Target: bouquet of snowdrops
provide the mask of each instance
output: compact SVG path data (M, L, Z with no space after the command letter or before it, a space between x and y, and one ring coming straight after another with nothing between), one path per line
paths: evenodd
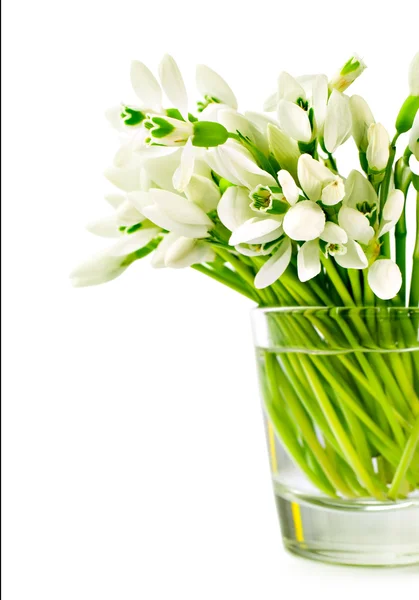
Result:
M376 122L367 102L360 96L345 93L353 81L366 69L363 61L355 55L330 79L325 75L297 77L281 72L276 92L266 101L263 112L239 112L236 97L225 81L209 67L198 65L196 82L201 97L193 111L179 69L172 57L166 55L159 66L160 84L143 62L132 62L131 80L139 105L121 105L107 112L109 120L119 133L121 142L112 166L106 170L106 178L123 192L105 197L114 209L113 214L89 225L90 232L115 239L115 243L72 272L73 284L84 287L115 279L133 263L151 254L153 267L192 268L237 291L263 307L309 307L304 314L290 321L272 318L273 348L280 348L290 336L298 346L311 345L312 356L266 352L262 358L262 387L267 413L288 452L315 486L326 494L396 499L419 487L417 445L419 438L419 352L398 356L399 349L418 349L417 330L419 287L419 52L409 68L409 94L398 114L392 139L383 125ZM375 311L411 307L408 318L393 327L371 312L366 321L356 314L350 324L330 312L315 314L310 307L345 307ZM352 136L357 147L356 163L344 178L334 152ZM343 351L327 361L318 357L328 344ZM396 144L401 136L406 137L398 158ZM387 357L380 354L384 338Z
M354 55L330 81L325 74L295 78L283 71L279 76L277 91L266 101L263 112L240 113L234 93L219 75L204 65L197 66L196 81L201 97L193 111L178 66L167 54L159 65L160 84L143 62L132 62L131 80L139 105L120 105L108 112L108 119L120 134L121 144L111 167L105 173L109 181L125 193L105 197L114 209L114 214L89 225L90 232L117 240L112 246L76 269L71 276L78 286L98 284L116 278L131 264L151 253L153 267L194 268L263 305L303 304L308 305L374 305L377 301L391 300L393 304L417 306L419 299L419 230L413 253L406 248L406 200L410 185L419 190L419 52L411 63L409 78L410 92L398 115L392 140L382 124L376 123L367 102L359 95L348 96L345 91L366 68L362 60ZM340 172L333 153L352 136L357 144L359 161L345 179ZM411 131L403 155L395 162L396 142L401 134Z

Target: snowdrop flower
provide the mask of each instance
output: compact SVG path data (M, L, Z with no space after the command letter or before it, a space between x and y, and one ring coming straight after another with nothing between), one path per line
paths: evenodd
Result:
M368 145L366 154L369 168L370 170L378 173L384 171L388 163L390 151L390 141L388 133L382 124L378 123L372 123L368 130Z
M331 79L329 83L330 88L337 90L339 92L345 91L362 73L365 69L366 65L362 59L355 53L336 74Z
M414 57L410 65L409 72L409 87L411 96L419 96L419 51Z
M334 89L331 94L328 102L324 126L324 144L328 152L332 153L349 138L352 130L352 117L348 97Z
M290 262L292 254L292 246L289 239L285 238L280 244L278 248L275 252L260 269L257 274L254 281L254 285L256 289L262 289L271 285L280 278L287 268Z
M192 123L174 118L159 116L161 115L150 115L145 122L145 126L148 131L150 137L145 140L147 144L163 144L167 146L176 146L185 145L188 140L193 136L194 129Z
M382 214L382 218L378 232L378 237L382 236L386 233L392 230L401 217L404 207L405 198L403 192L397 189L393 189L389 194L386 202L383 208Z
M251 202L249 195L249 190L243 187L235 186L231 186L224 193L220 201L217 209L220 220L232 233L228 244L237 247L242 244L248 244L252 246L256 246L271 242L277 239L283 234L282 225L282 216L274 215L268 215L261 213L257 216L254 211L250 206Z
M70 275L72 283L75 287L80 287L96 285L112 280L121 275L130 264L139 258L145 256L155 249L159 241L160 229L149 227L148 228L140 229L130 234L121 234L121 238L111 247L96 254L76 268Z
M298 174L297 167L299 158L301 155L297 142L286 134L273 124L269 124L267 128L267 132L270 150L281 167L289 172L297 183L298 181Z
M169 233L164 238L154 253L151 263L153 267L158 268L166 267L173 268L183 268L191 266L195 264L211 262L215 259L215 254L210 245L204 241L180 236L174 233Z
M250 207L256 212L268 214L284 215L291 206L295 205L299 198L300 193L291 175L285 169L278 172L278 180L281 187L273 186L270 187L259 184L251 191L250 196L251 202Z
M343 199L343 204L346 206L357 210L366 216L372 218L377 210L378 202L378 197L372 185L363 174L356 170L352 170L345 182L345 195Z
M145 218L127 198L128 197L118 194L112 194L105 196L106 201L114 208L114 213L111 215L92 222L87 225L87 229L92 233L101 237L116 238L121 237L125 232L130 233L139 229L143 226Z
M259 184L273 186L277 184L273 176L262 169L257 165L249 151L240 144L230 139L229 142L206 153L205 160L214 172L233 184L246 187L250 190Z
M409 160L409 165L411 169L414 174L419 175L419 111L418 111L413 122L412 128L410 133L409 142L409 148L412 153Z
M300 155L298 163L298 176L301 187L311 201L316 202L320 200L326 205L333 205L339 203L345 195L344 184L341 178L333 173L321 163L307 154Z
M238 104L235 96L231 89L221 76L207 66L201 64L196 67L196 82L198 90L205 99L205 103L199 103L199 110L201 111L211 103L219 103L224 104L234 109L237 109Z
M349 100L350 107L352 118L352 135L359 150L360 151L365 153L368 146L368 129L375 121L372 113L366 101L361 96L353 95Z
M298 80L294 78L286 72L282 72L279 77L277 97L278 103L278 118L282 129L291 137L297 141L307 143L311 141L315 134L315 129L322 129L327 101L327 78L323 75L314 76L312 80L312 97L308 99L304 88Z
M402 285L402 276L398 265L390 259L380 259L375 261L368 271L368 282L372 290L377 297L384 300L390 299L396 296Z
M204 238L208 236L208 231L213 227L213 223L203 210L198 206L182 196L165 190L153 189L148 192L134 192L129 194L129 200L137 207L139 211L153 223L162 228L188 238Z

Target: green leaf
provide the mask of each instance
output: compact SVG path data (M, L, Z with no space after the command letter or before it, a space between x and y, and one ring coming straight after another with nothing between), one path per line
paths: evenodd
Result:
M194 134L192 138L192 144L197 147L213 147L221 145L225 143L229 137L227 129L219 123L203 121L198 121L194 123Z

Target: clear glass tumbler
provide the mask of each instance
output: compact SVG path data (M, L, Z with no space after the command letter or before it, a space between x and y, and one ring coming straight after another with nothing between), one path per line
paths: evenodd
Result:
M388 566L419 564L419 309L397 308L298 308L255 309L252 318L260 384L274 489L284 545L292 552L312 559L339 564Z

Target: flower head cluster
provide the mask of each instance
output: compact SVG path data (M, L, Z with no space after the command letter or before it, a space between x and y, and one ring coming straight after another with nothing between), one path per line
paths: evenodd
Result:
M415 57L409 74L410 94L396 122L397 133L392 143L384 126L376 122L366 101L360 95L346 95L347 89L366 68L361 58L353 55L330 80L326 75L295 77L285 72L279 75L277 89L265 103L264 112L239 112L236 97L226 82L208 66L197 67L196 82L201 98L193 110L179 69L173 58L166 55L158 67L159 81L142 62L132 62L131 83L138 100L137 104L123 104L109 111L108 118L120 135L121 145L105 176L121 192L107 197L115 212L88 227L95 234L116 239L113 245L72 272L75 285L92 285L118 277L131 263L153 252L152 266L180 268L192 266L260 302L280 301L289 291L280 278L287 272L293 281L312 282L329 295L337 277L355 293L354 272L366 272L358 281L366 299L370 289L381 299L393 299L405 285L405 258L392 253L391 238L400 219L404 217L405 201L409 185L419 172L419 54ZM352 136L359 151L359 165L345 177L338 170L334 152ZM402 165L404 185L399 187L392 173L396 138L407 131L410 137ZM292 296L299 301L304 293L293 285Z

